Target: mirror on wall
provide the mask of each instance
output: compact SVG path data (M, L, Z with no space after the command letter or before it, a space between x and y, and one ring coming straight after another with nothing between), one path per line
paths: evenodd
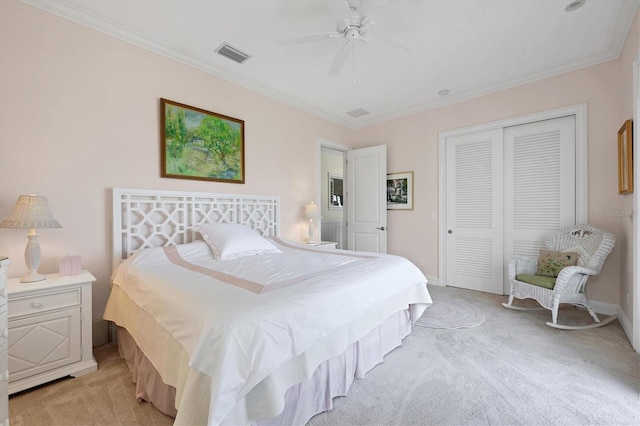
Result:
M329 172L328 175L328 209L332 210L339 209L343 208L344 195L343 197L343 176L338 174Z

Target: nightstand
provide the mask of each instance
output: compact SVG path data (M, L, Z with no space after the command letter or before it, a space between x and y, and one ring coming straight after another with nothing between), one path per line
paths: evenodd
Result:
M92 284L96 279L89 271L83 271L79 274L70 276L61 276L57 274L48 274L46 280L29 283L21 283L19 278L8 280L8 354L9 380L8 393L10 394L69 375L76 377L97 370L97 365L92 352Z
M335 242L325 241L321 241L317 243L307 243L310 245L317 248L325 250L332 250L337 248L337 243Z

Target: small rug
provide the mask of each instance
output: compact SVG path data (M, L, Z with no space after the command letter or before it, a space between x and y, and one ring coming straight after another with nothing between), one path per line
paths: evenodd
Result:
M415 324L417 326L429 328L451 329L470 328L478 326L485 321L485 314L479 309L459 299L453 299L433 301L435 302L426 309L424 313Z

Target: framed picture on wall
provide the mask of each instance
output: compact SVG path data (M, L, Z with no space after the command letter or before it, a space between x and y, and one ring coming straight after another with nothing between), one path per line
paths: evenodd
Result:
M389 174L387 176L387 210L413 210L413 171L404 172Z
M633 154L632 131L632 120L626 120L618 132L618 180L619 194L628 194L633 193L634 188L633 175Z
M244 121L194 107L167 100L161 99L161 177L203 180L245 184L244 157Z

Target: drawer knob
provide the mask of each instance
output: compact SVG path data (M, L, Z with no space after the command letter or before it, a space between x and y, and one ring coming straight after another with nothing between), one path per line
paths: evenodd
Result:
M35 301L31 303L31 306L35 308L41 307L42 303L39 301Z

